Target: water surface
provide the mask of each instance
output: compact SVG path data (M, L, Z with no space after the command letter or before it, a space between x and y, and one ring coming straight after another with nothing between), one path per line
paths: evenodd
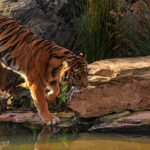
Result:
M55 128L45 127L42 129L32 129L26 128L21 125L11 124L4 124L0 123L0 150L149 150L150 148L150 136L148 135L144 136L128 135L108 134L104 134L86 133L79 133L74 130L68 131L68 129L60 130L59 132L59 130Z

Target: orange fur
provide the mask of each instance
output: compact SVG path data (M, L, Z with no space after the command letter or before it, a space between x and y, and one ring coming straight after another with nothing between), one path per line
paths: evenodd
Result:
M60 84L65 81L71 84L74 84L78 86L87 86L87 63L84 57L80 55L76 55L71 51L56 44L57 43L47 41L37 37L32 34L29 29L22 25L12 19L4 17L0 17L0 62L6 67L13 70L22 76L29 84L30 91L39 114L44 123L49 124L55 124L58 119L51 114L48 109L48 105L47 101L53 101L58 95L60 91ZM47 96L46 89L52 90L54 92ZM78 73L75 73L76 75L73 74L78 70Z

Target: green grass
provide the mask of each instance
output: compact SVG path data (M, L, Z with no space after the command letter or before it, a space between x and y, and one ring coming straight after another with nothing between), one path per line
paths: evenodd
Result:
M75 19L76 25L76 32L78 35L77 42L86 53L88 62L92 62L96 60L108 58L114 57L114 53L113 49L116 45L115 32L115 26L118 22L119 21L118 17L115 17L111 15L111 11L117 12L119 7L119 5L118 0L91 0L93 1L87 0L86 4L84 4L83 9L81 13L81 17Z

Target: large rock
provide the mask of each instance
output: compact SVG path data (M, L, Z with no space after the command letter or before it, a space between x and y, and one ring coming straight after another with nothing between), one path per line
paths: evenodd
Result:
M73 17L75 17L77 12L77 15L79 15L78 11L75 12L74 9L79 10L79 5L80 7L81 0L29 0L10 0L12 1L7 0L4 0L0 1L0 14L7 16L10 16L17 19L18 20L23 24L29 27L33 33L34 33L38 36L41 36L42 38L57 42L59 44L65 47L72 49L76 39L75 36L74 32L74 28Z
M68 107L77 112L78 112L81 117L89 118L93 117L97 117L107 115L116 112L122 112L126 110L137 111L146 110L150 110L150 93L149 95L150 89L150 56L146 57L133 58L121 59L113 59L94 62L94 63L89 65L90 72L89 79L89 87L76 97L75 97L69 102Z

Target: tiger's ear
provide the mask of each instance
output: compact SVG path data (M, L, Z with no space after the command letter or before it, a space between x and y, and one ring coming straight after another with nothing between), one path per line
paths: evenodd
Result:
M63 68L66 69L70 68L69 67L69 65L67 61L63 61L62 65L63 63Z
M81 57L86 58L86 56L85 52L81 51L83 52L79 52L77 55Z

